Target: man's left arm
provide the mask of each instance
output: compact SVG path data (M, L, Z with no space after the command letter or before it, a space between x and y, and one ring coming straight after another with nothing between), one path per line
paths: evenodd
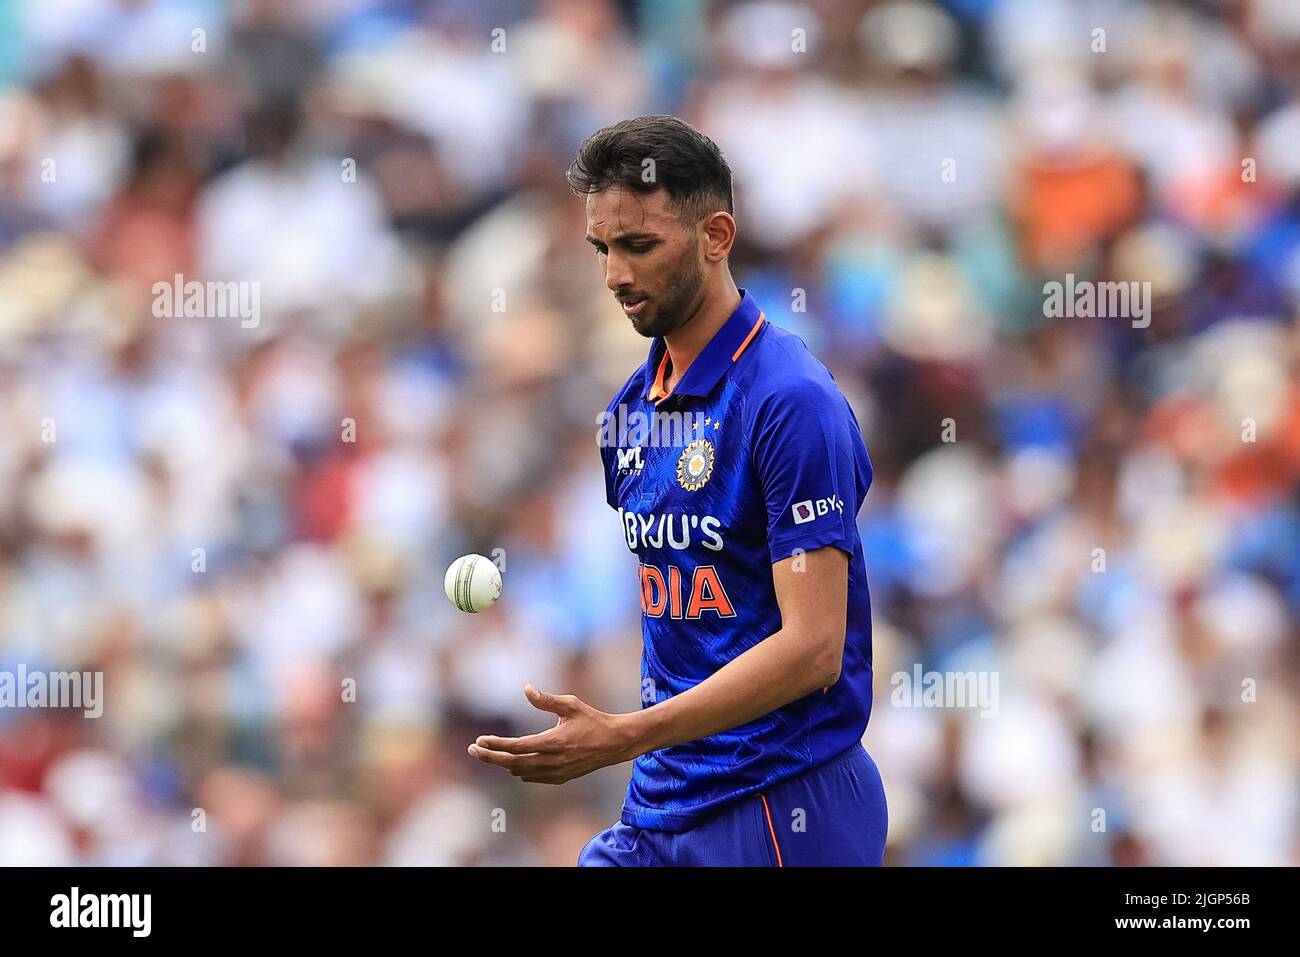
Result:
M631 716L636 754L702 738L743 724L835 683L840 675L845 640L848 581L848 555L836 547L828 546L773 564L773 579L783 627L735 658L704 681L682 693Z
M840 673L845 639L849 557L839 548L828 546L773 564L774 587L782 617L782 628L742 653L699 684L652 707L629 713L605 713L570 695L551 695L527 686L525 692L532 705L560 717L556 725L545 732L518 738L480 736L468 750L471 756L506 768L527 782L560 784L603 767L627 761L647 752L704 737L742 725L813 692L834 684Z

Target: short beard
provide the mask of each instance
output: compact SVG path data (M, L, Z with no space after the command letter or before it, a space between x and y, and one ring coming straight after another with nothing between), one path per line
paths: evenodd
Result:
M643 336L649 338L666 336L684 325L691 308L697 300L705 280L704 274L698 262L698 237L692 234L691 243L670 273L671 279L648 324L633 322L634 329Z

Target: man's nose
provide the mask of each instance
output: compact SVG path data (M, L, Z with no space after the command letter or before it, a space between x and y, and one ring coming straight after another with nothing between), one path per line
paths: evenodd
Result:
M625 259L611 251L606 257L605 268L607 288L616 292L621 288L633 289L633 279L632 274Z

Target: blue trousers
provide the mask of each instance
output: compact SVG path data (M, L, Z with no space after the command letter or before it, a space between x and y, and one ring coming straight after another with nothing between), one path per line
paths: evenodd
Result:
M856 744L827 763L779 782L762 792L731 801L687 831L673 832L645 829L618 822L590 839L579 854L578 866L882 866L887 832L887 806L882 780L875 762L860 744Z

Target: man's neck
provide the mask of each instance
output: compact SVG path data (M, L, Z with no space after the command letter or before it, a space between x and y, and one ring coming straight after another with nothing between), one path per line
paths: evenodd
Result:
M671 369L666 378L664 385L665 390L671 392L690 366L738 307L741 301L740 292L731 277L726 275L724 288L719 292L706 297L697 313L675 331L664 337Z

